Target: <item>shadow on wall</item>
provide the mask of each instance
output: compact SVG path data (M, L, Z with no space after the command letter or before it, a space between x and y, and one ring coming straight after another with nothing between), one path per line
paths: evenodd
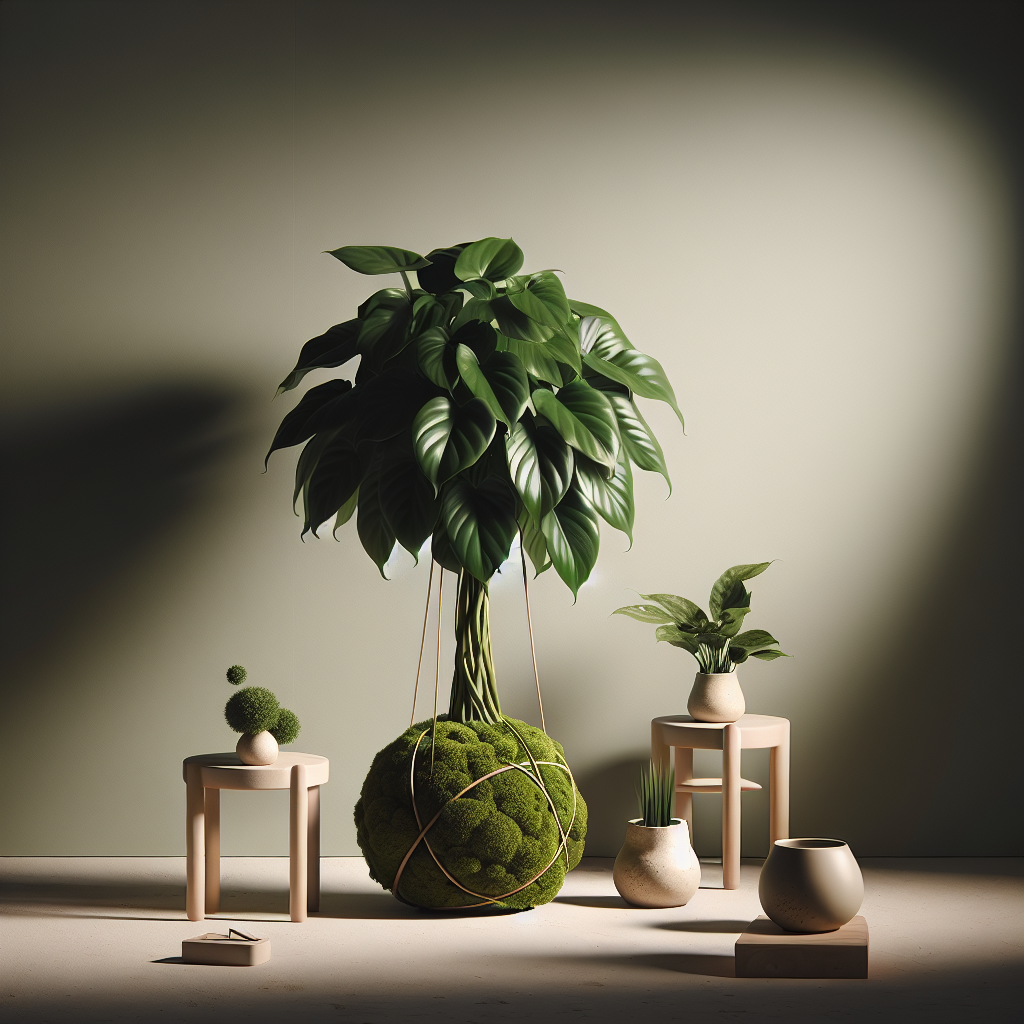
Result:
M641 769L648 766L648 757L620 759L578 775L576 781L588 807L588 828L585 853L589 856L615 856L623 843L626 822L638 816L636 787Z
M208 383L180 382L159 384L5 418L0 433L4 475L11 488L0 519L4 569L0 586L3 613L0 671L9 682L32 659L40 655L75 619L94 595L199 504L213 473L235 441L226 424L227 414L240 403L240 394Z

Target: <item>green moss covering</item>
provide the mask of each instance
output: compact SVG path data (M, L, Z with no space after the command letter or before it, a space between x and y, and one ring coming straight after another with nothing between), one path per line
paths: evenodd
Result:
M239 685L243 683L247 676L247 671L242 665L232 665L227 669L226 674L227 681L232 685Z
M298 718L290 709L280 708L275 724L269 730L279 744L286 744L291 743L297 739L301 726Z
M276 723L280 710L278 700L272 692L262 687L245 687L232 695L225 707L225 718L228 724L234 731L252 735L272 728Z
M416 757L415 787L417 807L424 826L441 809L440 818L427 834L432 849L448 872L471 891L496 899L541 875L524 889L499 901L501 906L520 909L547 903L558 893L567 870L577 865L582 855L587 822L587 807L565 769L543 764L539 770L569 839L566 852L558 852L561 834L544 793L525 773L514 769L485 780L458 799L452 799L475 780L509 763L520 763L531 772L530 759L515 733L523 738L535 760L566 764L562 746L539 730L513 718L497 724L451 722L443 715L438 721L432 782L430 734L424 737ZM355 809L358 842L374 879L392 891L399 865L419 833L410 796L410 767L416 740L432 724L429 720L413 726L375 756ZM421 841L402 872L397 895L416 905L438 909L459 907L481 902L445 878Z

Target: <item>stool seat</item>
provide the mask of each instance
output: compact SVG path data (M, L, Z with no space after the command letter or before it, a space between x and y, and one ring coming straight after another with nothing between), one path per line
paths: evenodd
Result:
M722 778L692 778L676 783L676 792L693 793L721 793L723 782ZM762 786L755 782L740 778L740 791L752 791L761 790Z

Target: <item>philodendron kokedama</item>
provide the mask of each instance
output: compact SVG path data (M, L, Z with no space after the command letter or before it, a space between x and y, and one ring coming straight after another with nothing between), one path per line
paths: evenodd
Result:
M309 370L360 361L353 382L338 379L313 387L283 420L269 451L305 443L297 464L294 500L302 499L305 535L333 517L335 531L354 516L361 544L383 574L396 542L416 557L429 539L432 559L459 577L455 617L456 653L448 714L413 726L376 756L355 809L358 840L373 877L407 903L436 908L491 904L520 909L550 901L582 854L587 813L559 746L542 731L502 714L491 651L488 582L508 556L517 533L538 574L552 566L575 596L597 561L600 518L631 538L634 510L631 465L669 477L661 448L634 402L636 397L665 401L679 414L673 391L658 361L634 348L613 316L596 306L567 299L561 281L551 269L522 275L523 253L511 239L488 238L420 254L384 246L345 246L330 253L351 269L366 275L400 274L403 286L379 289L359 307L356 316L306 343L278 393L295 388Z

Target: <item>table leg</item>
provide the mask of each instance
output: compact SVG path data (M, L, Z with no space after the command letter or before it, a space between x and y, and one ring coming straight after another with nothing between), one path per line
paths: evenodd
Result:
M205 890L205 797L200 765L188 764L186 768L187 827L186 834L186 911L189 921L204 920Z
M320 786L309 787L308 795L307 858L307 911L311 913L319 912L320 893Z
M693 768L694 754L691 748L675 747L675 779L677 784L693 779ZM691 793L677 791L675 795L675 816L686 821L691 847L693 843L693 797Z
M740 790L741 748L741 731L735 723L725 725L723 740L723 810L722 817L723 837L722 841L723 873L723 889L738 889L740 880L741 818Z
M770 790L770 839L773 844L776 840L789 838L789 794L790 742L789 735L790 725L787 720L785 727L785 739L777 746L771 748L769 776Z
M306 764L296 764L291 767L290 785L290 917L293 922L304 922L307 917L307 873L309 805Z
M205 791L205 914L215 914L219 912L220 893L220 789L208 788Z

